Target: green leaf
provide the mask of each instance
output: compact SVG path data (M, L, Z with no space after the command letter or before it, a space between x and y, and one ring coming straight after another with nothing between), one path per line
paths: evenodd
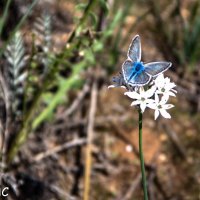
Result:
M95 56L91 49L92 48L89 48L85 50L85 57L89 64L90 62L91 66L93 64L95 64Z
M0 19L0 36L1 36L5 23L6 19L8 15L8 10L10 6L12 0L8 0L4 9L4 11L2 17Z
M107 15L109 12L109 10L107 2L104 0L99 0L100 5L103 9L105 14Z
M102 41L98 40L94 40L92 47L93 51L95 52L99 52L99 51L103 50L104 45L103 45Z
M105 30L103 37L104 39L112 35L116 26L120 23L121 18L123 17L123 13L122 10L119 10L110 24L107 29L108 30Z
M90 12L89 15L91 19L93 27L94 25L94 28L97 24L97 16L92 12Z
M75 6L75 10L80 10L81 11L85 10L85 9L87 6L87 4L83 3L81 3Z
M69 90L80 80L79 75L79 74L82 70L88 66L88 61L87 63L84 59L83 61L73 66L73 72L71 76L68 79L64 79L59 77L59 88L58 90L51 100L49 104L35 119L32 124L32 128L34 129L40 125L40 124L51 116L56 107L64 101L64 99L66 103L66 95Z
M10 35L8 40L4 43L2 48L0 50L0 58L4 52L4 51L6 47L8 43L9 45L10 40L12 39L15 34L19 29L25 21L29 15L32 11L33 9L36 5L39 0L34 0L29 7L24 15L21 19L20 21L16 26L14 30Z

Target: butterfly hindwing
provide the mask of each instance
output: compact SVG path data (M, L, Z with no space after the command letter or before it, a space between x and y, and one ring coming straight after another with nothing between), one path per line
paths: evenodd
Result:
M122 67L122 71L123 75L125 81L128 82L128 81L132 75L133 71L133 64L131 60L127 60L123 63Z
M142 86L148 84L151 78L150 75L149 75L144 71L140 73L135 75L136 76L132 77L128 83L129 84L132 86Z
M120 72L119 75L112 78L114 79L112 80L116 87L118 87L124 85L125 83L123 76Z
M129 59L133 62L140 62L141 58L141 44L139 35L136 35L132 40L132 41L129 47L127 56L128 56Z
M146 73L153 77L158 75L162 73L167 70L167 69L171 67L171 63L169 62L150 62L152 63L148 63L144 64L145 70Z

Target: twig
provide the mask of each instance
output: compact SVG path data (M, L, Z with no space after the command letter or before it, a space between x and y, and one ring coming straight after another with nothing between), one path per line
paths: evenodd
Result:
M158 175L156 175L154 179L154 183L157 188L162 195L163 197L163 199L168 200L169 198L167 194L162 185L162 183L160 183L160 181L158 177Z
M140 183L141 181L141 177L142 179L141 173L139 173L133 182L128 189L125 195L123 195L125 196L119 199L122 200L129 200L131 197L133 193L136 189Z
M38 184L38 182L40 183L40 187L37 188L43 188L49 190L56 198L57 199L76 200L76 198L72 196L65 191L58 187L54 185L52 185L46 182L42 182L32 178L31 176L27 175L24 177L17 178L10 173L5 173L3 177L3 181L4 185L8 186L10 192L8 193L12 195L10 196L14 198L12 199L20 199L22 198L20 193L19 186L21 180L23 183L27 183L27 179L31 185L31 182L34 186Z
M159 178L157 174L156 161L158 154L159 156L159 150L153 157L151 161L151 163L152 163L154 164L149 166L151 166L151 168L147 168L149 171L149 175L148 179L149 183L148 187L150 198L150 199L154 199L152 198L151 198L154 194L152 188L153 185L150 183L153 182L156 187L163 197L163 199L169 199L168 196L168 195L164 188L162 183L161 183Z
M93 133L94 123L94 119L96 110L97 98L97 84L95 80L92 87L91 100L91 102L89 114L88 126L87 133L87 145L88 143L86 150L85 170L84 183L85 188L84 189L84 200L89 200L90 182L91 169L92 159L91 155L92 149L92 143L93 137L94 131Z
M90 88L89 84L90 82L91 81L87 81L84 86L82 90L77 97L70 107L60 116L59 115L58 119L63 119L67 117L73 113L74 111L75 113L75 110L79 108L79 106L85 97L88 92L89 92Z
M12 175L10 174L12 173L4 173L2 177L2 178L1 182L2 180L1 186L5 186L9 188L9 196L14 200L18 199L19 193L18 185L16 180L14 176Z
M159 178L157 174L157 169L155 165L158 154L159 156L159 151L157 151L152 158L150 162L150 164L145 164L145 167L148 172L148 181L149 179L152 183L151 185L149 183L148 189L150 189L149 187L151 186L151 190L152 189L153 184L154 182L154 184L163 197L163 199L169 199L161 183L160 182ZM142 178L141 173L139 173L136 178L127 190L125 194L116 199L119 200L127 200L131 198L131 196L135 190L139 185ZM150 190L150 192L152 192L154 191Z
M78 198L73 197L69 194L64 191L58 187L53 185L49 185L45 184L46 188L52 193L56 196L61 197L59 198L63 198L67 200L75 200Z
M156 175L156 170L157 172L156 168L152 168L152 170L150 170L148 178L148 182L147 180L148 184L148 189L149 195L149 199L157 199L155 198L154 183L153 185Z
M6 113L5 126L3 123L2 127L1 138L2 138L1 151L2 152L1 159L1 166L0 173L2 173L3 174L6 163L6 151L7 145L6 147L7 141L7 139L9 132L10 125L12 121L11 116L11 110L10 97L9 90L4 77L3 78L3 73L0 68L0 84L2 89L4 101L6 109L5 111ZM0 181L2 181L1 179Z
M78 24L71 33L69 37L67 42L69 43L73 42L72 41L75 37L77 33L78 28L82 26L85 21L90 13L91 8L92 8L96 1L97 0L89 0L89 1L84 11L82 18L80 19Z
M43 159L55 154L70 148L86 144L87 140L86 142L86 139L74 139L73 141L62 144L64 145L60 145L56 147L55 147L52 149L50 149L45 152L40 153L33 158L32 162L35 163L33 162L38 162L42 160L43 160Z
M123 122L127 120L130 116L129 114L124 114L126 115L117 116L109 115L96 117L95 120L95 128L102 128L102 125L104 129L106 125L110 126L111 123L116 122ZM58 125L56 121L56 123L52 125L53 132L55 132L61 130L72 129L76 129L80 127L83 127L87 125L87 120L85 119L73 120L73 119L69 121L69 119L64 119L66 120L62 122L64 123L59 124ZM57 120L58 122L60 118L58 116Z
M179 154L182 158L186 159L186 151L183 146L180 142L178 137L175 131L171 128L165 124L163 124L163 127L166 133L176 149Z
M82 146L76 146L73 156L74 158L74 166L76 169L72 175L73 175L74 182L71 188L71 195L75 196L79 196L79 184L81 179L83 175L83 165L81 157L82 157ZM78 134L78 138L82 138L85 132L84 129L80 128L79 129Z

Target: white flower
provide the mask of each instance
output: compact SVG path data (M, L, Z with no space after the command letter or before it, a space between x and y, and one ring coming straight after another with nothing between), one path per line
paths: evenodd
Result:
M108 88L108 89L112 88L119 87L126 89L126 87L124 86L113 85L109 85Z
M177 96L174 94L178 92L177 91L173 89L176 86L175 83L169 81L171 80L167 77L165 79L163 74L162 74L158 76L154 81L156 88L157 86L157 90L156 92L157 94L161 94L167 98L170 96L175 96L173 97Z
M156 88L154 86L149 89L150 90L145 91L143 87L140 87L139 92L140 93L134 92L136 91L128 92L123 93L133 99L137 99L131 103L131 106L135 105L139 105L140 107L142 112L144 112L144 111L148 104L155 102L153 101L155 100L149 98L152 97L155 92Z
M166 104L167 101L169 97L166 98L166 96L163 96L161 99L161 101L159 101L159 98L158 94L155 94L155 101L153 103L149 103L147 106L150 108L155 110L155 111L154 115L155 121L158 117L160 113L164 118L168 118L169 120L171 118L170 114L165 110L167 110L175 106L171 104Z

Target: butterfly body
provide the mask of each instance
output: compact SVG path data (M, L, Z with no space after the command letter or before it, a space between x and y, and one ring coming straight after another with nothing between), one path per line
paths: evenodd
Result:
M142 63L140 62L133 62L135 63L131 63L133 64L132 67L132 73L130 73L130 77L128 78L128 82L130 82L132 78L133 79L136 75L137 76L143 72L144 71L144 67Z
M143 62L141 62L141 44L139 35L136 35L133 39L130 45L127 56L129 58L123 63L122 68L122 73L124 80L127 85L134 86L142 86L147 84L150 82L151 78L156 76L162 73L168 69L171 65L171 63L169 62L162 62L164 61L158 62L154 62L143 64Z

